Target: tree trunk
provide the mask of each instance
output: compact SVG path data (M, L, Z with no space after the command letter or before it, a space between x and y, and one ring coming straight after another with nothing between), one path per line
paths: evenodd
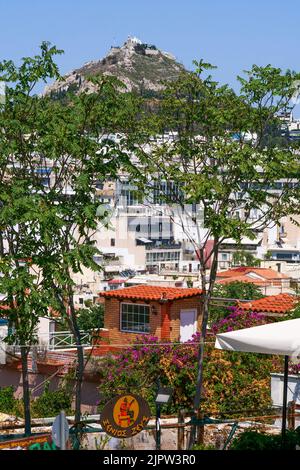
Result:
M76 377L75 400L75 424L79 423L81 419L81 411L82 391L82 387L84 368L84 356L83 349L81 345L81 337L77 326L76 324L75 330L75 334L77 350L77 358Z
M216 277L218 262L218 247L215 245L213 260L211 267L209 283L209 289L206 288L206 261L203 254L201 259L202 261L201 277L202 289L202 299L203 297L202 305L203 317L201 329L201 335L197 361L198 363L198 370L196 384L196 389L193 406L193 414L196 419L200 405L202 396L203 374L204 348L209 317L209 305L212 292ZM191 429L189 443L189 449L191 449L195 442L196 432L196 426L191 426ZM219 242L216 238L215 243Z
M196 391L194 399L193 407L193 411L194 417L196 417L200 406L202 394L203 374L204 347L206 336L209 313L208 302L207 296L205 291L204 300L202 305L203 311L203 318L201 330L201 335L197 361L198 365L198 371L196 383ZM189 449L191 449L195 442L196 432L196 426L191 426L190 438L189 443Z
M73 293L71 285L65 285L64 288L66 295L63 302L59 297L57 299L66 315L66 319L68 323L70 330L74 336L76 344L77 352L77 361L75 381L75 426L80 423L81 419L81 412L82 390L83 375L85 366L84 361L84 352L82 347L80 331L78 327L76 312L74 304L74 300ZM70 274L67 268L66 274L70 279ZM53 283L53 288L55 292L55 286ZM70 314L68 314L68 306L69 310ZM67 246L66 251L69 249Z
M82 387L84 368L84 356L83 347L82 347L80 330L79 330L77 322L76 311L74 307L73 295L69 293L70 318L70 326L75 338L77 350L77 360L76 373L75 400L75 425L81 421L81 411L82 391Z
M30 400L30 395L28 375L28 358L29 348L25 347L21 344L21 353L22 375L23 398L24 411L25 423L25 436L31 436L31 423Z
M197 383L197 387L195 396L194 400L194 404L193 408L196 413L200 405L202 391L203 373L204 346L204 343L206 338L208 319L209 313L207 296L205 296L203 304L203 318L201 330L201 334L200 345L198 355L198 362L199 368L198 366Z

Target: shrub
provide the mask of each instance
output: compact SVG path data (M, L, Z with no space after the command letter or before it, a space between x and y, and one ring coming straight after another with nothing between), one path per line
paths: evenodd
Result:
M234 281L227 284L215 284L213 292L213 297L219 298L230 299L251 300L258 299L263 297L261 290L258 286L251 282ZM224 306L210 305L210 323L214 322L220 319L227 317L231 312L229 306Z
M69 391L63 388L53 391L49 391L49 385L48 383L42 394L37 398L33 401L31 406L32 416L37 418L42 417L52 417L57 415L61 410L65 410L67 414L71 412L72 396Z
M197 371L197 359L200 334L196 333L191 340L183 344L170 344L160 345L157 338L147 335L137 337L137 343L117 356L105 358L101 361L100 377L100 386L101 394L100 411L103 404L114 394L118 394L128 390L139 393L148 401L153 412L155 411L156 381L159 377L163 385L171 386L174 390L171 404L161 410L163 412L174 413L183 408L190 409L193 404ZM211 343L205 345L203 388L204 394L202 405L203 410L209 412L220 412L224 414L229 411L237 410L236 416L241 415L243 409L251 410L271 407L270 386L270 371L275 370L281 365L280 359L272 356L225 351L221 351L214 348L214 337ZM247 314L236 309L225 321L218 322L212 329L213 333L231 330L264 323L264 317L254 314Z
M101 361L100 372L101 377L100 382L101 400L99 406L100 412L103 405L113 396L123 392L127 390L141 394L148 402L154 414L155 411L156 381L160 375L160 363L161 359L172 350L172 345L160 346L157 338L150 335L140 335L136 340L136 345L127 349L119 355L106 357ZM162 411L166 412L166 407L162 406ZM169 383L165 378L165 385Z
M77 314L78 318L77 320L79 329L87 331L93 329L103 328L104 322L104 309L103 305L99 304L91 305L87 304L87 306L78 310Z
M213 445L197 444L192 447L192 450L216 450L216 449Z
M282 439L281 435L271 435L260 433L256 431L246 431L234 439L230 447L230 450L282 450ZM284 448L286 450L296 450L296 445L300 445L300 433L298 427L296 431L286 431L286 436Z
M14 414L15 412L16 399L14 397L14 390L12 386L10 386L6 387L0 388L0 412L8 414Z
M268 321L264 315L253 312L246 312L237 307L233 306L228 308L228 314L225 318L221 319L216 322L211 326L211 330L213 334L223 333L225 332L262 325L267 323Z

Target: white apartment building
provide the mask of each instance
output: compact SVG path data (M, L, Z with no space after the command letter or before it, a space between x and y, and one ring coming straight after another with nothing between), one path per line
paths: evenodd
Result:
M119 181L95 181L96 193L99 200L99 210L107 216L94 235L100 253L94 260L102 267L96 273L86 269L80 274L74 275L78 291L78 302L82 302L82 298L93 299L101 289L113 289L118 284L108 283L114 279L128 279L133 276L145 273L198 273L199 267L195 246L191 240L200 245L207 233L203 223L203 212L199 206L191 205L181 208L175 205L169 206L163 201L162 193L166 195L178 190L174 184L162 181L153 183L152 196L147 200L139 194L136 186L124 175L120 175ZM272 224L264 230L257 229L254 240L244 236L239 244L233 239L224 240L220 248L219 259L219 269L224 270L234 266L234 253L241 250L251 254L262 262L283 272L289 271L299 277L296 272L300 263L300 237L299 228L287 217L281 220L280 227ZM51 161L48 167L36 169L46 187L51 183ZM297 180L291 182L280 180L271 191L281 191L283 184L298 184ZM253 223L260 218L260 210L252 210L250 216ZM160 136L161 141L173 141L174 135ZM283 116L282 121L290 125L293 121L290 116ZM66 194L72 194L72 188L65 186ZM237 211L236 217L244 218L242 211ZM135 162L135 155L131 157Z

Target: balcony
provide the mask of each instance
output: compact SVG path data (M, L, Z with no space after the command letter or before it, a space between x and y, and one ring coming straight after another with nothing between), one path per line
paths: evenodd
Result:
M149 208L148 208L141 206L124 206L126 207L122 207L122 208L127 215L136 216L147 216L151 215Z
M181 250L182 246L182 243L178 242L180 243L165 244L159 245L148 245L146 246L146 250L151 251L156 251L165 250L163 251L170 250Z
M103 262L103 266L106 267L114 266L114 267L122 265L122 264L121 260L117 257L117 258L108 259L104 259Z
M73 334L68 331L56 332L50 333L49 344L49 350L53 350L70 349L76 348L76 341ZM91 346L93 337L95 333L91 330L92 331L80 331L81 337L81 341L82 345L87 347Z

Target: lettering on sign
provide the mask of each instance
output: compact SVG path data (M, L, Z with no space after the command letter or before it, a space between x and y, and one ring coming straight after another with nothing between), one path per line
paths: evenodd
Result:
M51 442L51 436L48 434L44 434L46 435L30 436L30 437L11 440L0 442L0 450L4 449L8 449L19 448L26 450L56 450L55 444Z

